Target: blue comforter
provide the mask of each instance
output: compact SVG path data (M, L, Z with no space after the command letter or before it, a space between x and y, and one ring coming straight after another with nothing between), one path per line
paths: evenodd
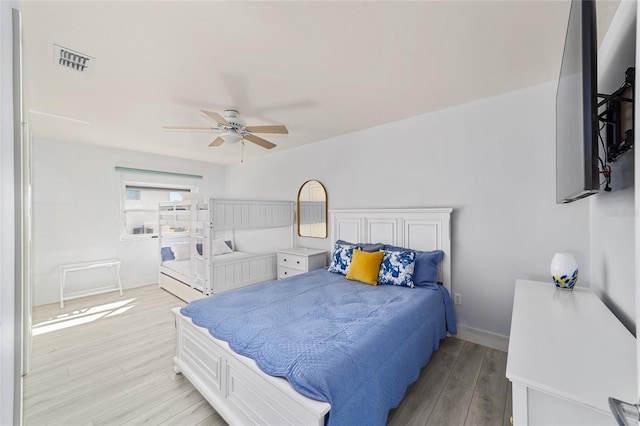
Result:
M265 373L286 378L297 391L311 398L331 403L328 425L385 425L388 411L399 404L408 385L415 381L447 332L457 333L450 296L445 288L373 286L347 280L343 276L321 269L282 280L264 283L194 301L181 310L182 314L191 318L196 325L207 328L214 337L226 341L235 352L252 358Z

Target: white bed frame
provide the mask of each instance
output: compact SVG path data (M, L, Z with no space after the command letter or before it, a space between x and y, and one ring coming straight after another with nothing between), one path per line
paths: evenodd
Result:
M177 331L177 354L174 361L176 373L183 373L224 419L231 425L324 425L324 420L331 407L328 403L307 398L293 389L285 379L267 375L260 370L252 359L233 352L226 342L213 338L206 329L194 325L190 318L180 315L180 308L175 308ZM368 243L379 242L421 250L442 249L445 253L439 274L442 284L451 292L451 247L450 208L434 209L330 210L330 245L337 239Z
M196 200L159 203L159 224L160 228L159 241L160 248L170 245L171 241L190 242L190 274L185 274L162 264L159 269L159 286L188 302L214 294L273 279L277 277L276 258L276 246L271 252L255 254L240 258L233 256L213 256L211 244L215 237L234 240L233 236L234 230L259 229L289 227L290 245L293 240L293 203L288 201L257 201L213 199L203 202ZM181 225L189 228L190 232L178 233L162 233L162 226L168 224ZM202 243L202 256L196 251L196 243Z

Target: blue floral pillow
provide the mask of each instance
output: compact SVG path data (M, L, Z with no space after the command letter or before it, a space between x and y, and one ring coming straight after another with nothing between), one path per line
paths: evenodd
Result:
M413 276L413 281L415 286L420 286L436 288L438 279L438 269L439 263L443 260L444 254L443 250L425 251L412 250L416 252L415 266ZM385 245L384 250L395 251L409 250L411 249L390 245Z
M353 255L353 250L359 246L339 240L334 244L334 250L332 254L331 263L327 271L331 272L346 275L349 267L351 263Z
M413 277L415 263L416 253L411 250L389 251L385 250L378 277L378 283L391 285L404 286L414 288Z

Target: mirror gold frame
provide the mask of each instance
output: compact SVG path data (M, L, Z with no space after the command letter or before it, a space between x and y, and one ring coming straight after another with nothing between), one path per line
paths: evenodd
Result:
M302 237L319 238L327 238L328 233L327 206L327 195L325 187L318 180L308 180L302 184L298 192L297 203L297 211L298 235Z

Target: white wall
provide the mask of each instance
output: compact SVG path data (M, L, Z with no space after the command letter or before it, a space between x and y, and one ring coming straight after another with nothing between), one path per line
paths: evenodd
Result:
M635 227L634 222L636 216L634 190L634 152L629 152L612 164L612 192L601 192L590 198L590 222L592 273L592 288L621 321L634 333L636 329L635 316ZM598 52L598 93L612 93L618 89L624 81L624 73L627 68L635 65L636 25L636 2L621 2L616 14Z
M90 145L68 143L36 138L33 143L34 201L34 304L39 305L59 301L59 288L58 265L68 263L118 257L122 260L121 273L123 288L157 283L159 260L157 239L120 241L120 174L113 169L117 166L200 175L204 178L199 181L199 191L206 196L225 196L224 167L207 163ZM143 175L147 179L155 179L150 175Z
M458 321L463 326L505 336L509 334L515 279L522 278L549 281L549 263L554 252L572 251L581 266L580 286L589 286L589 203L585 200L566 205L555 204L555 81L511 93L365 130L263 157L243 164L228 167L226 192L231 196L285 199L295 199L299 186L308 179L317 179L327 187L329 209L352 208L453 207L453 291L462 293L463 304L456 307ZM298 241L302 245L330 249L331 241L305 238Z
M1 1L0 6L0 172L0 233L2 237L0 241L0 425L12 425L14 418L14 313L14 277L14 215L13 118L12 75L12 7L16 6L15 1Z

